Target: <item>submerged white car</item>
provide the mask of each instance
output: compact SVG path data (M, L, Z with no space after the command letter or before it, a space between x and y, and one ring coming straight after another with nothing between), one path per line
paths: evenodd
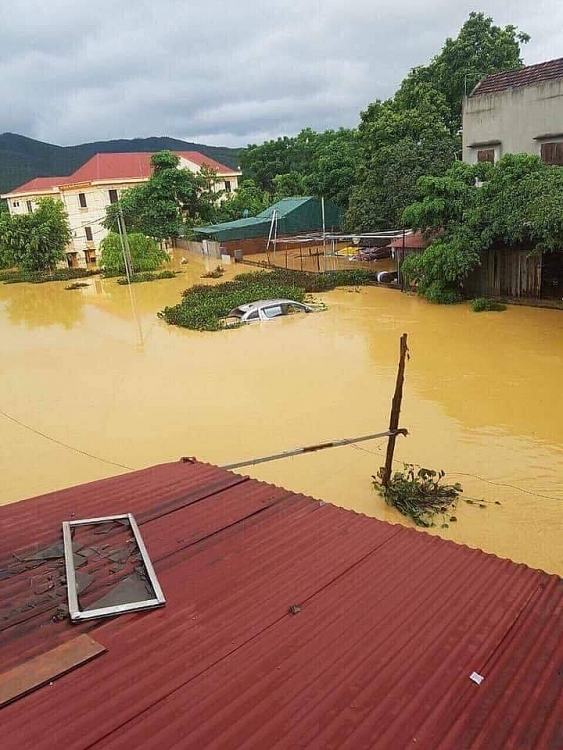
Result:
M313 313L313 308L308 305L288 299L273 299L269 300L260 300L239 306L230 311L226 317L226 325L235 325L239 323L248 323L256 321L265 321L280 316L293 314L298 312Z

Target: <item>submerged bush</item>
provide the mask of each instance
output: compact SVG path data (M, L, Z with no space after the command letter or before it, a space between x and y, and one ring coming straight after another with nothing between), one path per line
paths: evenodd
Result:
M168 253L153 239L139 233L132 233L128 235L130 253L133 271L136 273L154 271L170 260ZM104 272L117 272L121 275L125 273L125 264L121 236L111 231L101 242L100 265L104 268Z
M7 284L28 282L36 284L57 281L64 281L92 276L100 273L98 269L75 268L65 268L61 269L57 269L51 272L41 271L6 271L0 272L0 281Z
M387 486L382 485L380 477L372 477L375 489L383 496L387 504L395 508L403 515L412 519L416 525L424 527L435 526L435 516L450 513L455 509L457 499L462 490L461 485L457 483L452 485L440 484L446 472L420 468L417 473L413 464L404 464L404 471L394 473ZM457 519L451 515L449 520L453 522Z
M287 270L263 271L239 274L233 280L214 285L197 285L182 292L183 299L178 305L166 308L157 315L170 324L197 330L219 330L222 326L222 319L236 306L263 299L285 298L303 302L307 292L318 292L330 290L338 286L350 285L355 286L367 283L375 278L371 272L360 269L321 274Z
M506 311L506 305L496 302L490 299L481 297L476 299L472 301L471 305L471 309L475 312L492 311Z
M136 283L149 282L162 279L175 278L177 273L167 269L157 273L150 272L134 273L130 278L130 283ZM118 279L117 283L121 285L126 285L129 283L128 278L124 277Z

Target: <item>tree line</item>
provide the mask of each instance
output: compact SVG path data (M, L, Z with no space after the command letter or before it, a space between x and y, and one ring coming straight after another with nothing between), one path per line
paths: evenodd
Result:
M150 253L159 258L155 249L163 241L183 235L202 225L256 215L277 200L293 195L320 195L344 209L349 231L379 230L408 226L429 230L440 226L444 233L423 261L411 261L410 275L428 286L427 296L442 296L468 274L488 236L515 239L530 205L538 206L539 195L552 209L551 224L535 215L533 239L550 248L559 239L558 210L563 194L562 180L530 159L502 161L498 168L480 165L472 169L460 163L462 100L484 75L522 66L521 47L530 38L511 24L501 28L483 13L471 13L455 39L448 38L440 51L428 64L411 69L392 98L372 102L360 114L359 127L317 132L307 127L294 137L284 137L248 146L239 153L243 175L238 190L230 195L217 189L216 173L204 167L198 174L179 168L179 159L167 150L152 156L153 174L147 182L123 193L119 203L109 206L104 225L111 233L102 246L102 259L119 264L118 209L132 236L132 244L147 249L143 237L151 238ZM0 213L0 265L14 264L32 270L52 267L63 258L70 234L62 205L43 198L33 214L12 217ZM502 213L495 191L499 185L512 196L508 213L515 231L510 234L491 207ZM527 174L526 202L515 183L523 172ZM440 291L434 284L433 269L442 278ZM486 188L478 191L474 179L487 180ZM481 236L481 246L474 239Z

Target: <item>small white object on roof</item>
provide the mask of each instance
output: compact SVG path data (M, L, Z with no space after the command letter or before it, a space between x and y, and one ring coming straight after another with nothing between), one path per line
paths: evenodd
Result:
M474 672L470 675L470 679L476 683L478 685L479 685L483 682L484 678L484 677L476 672Z

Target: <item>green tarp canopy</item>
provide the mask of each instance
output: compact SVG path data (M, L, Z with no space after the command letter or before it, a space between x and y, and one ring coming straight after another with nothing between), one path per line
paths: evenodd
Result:
M277 213L277 236L301 234L323 230L321 199L314 197L292 197L281 200L254 217L202 227L193 228L196 233L219 242L265 237L269 235L274 209ZM342 222L342 209L325 200L325 223L326 231L334 231L340 229Z

